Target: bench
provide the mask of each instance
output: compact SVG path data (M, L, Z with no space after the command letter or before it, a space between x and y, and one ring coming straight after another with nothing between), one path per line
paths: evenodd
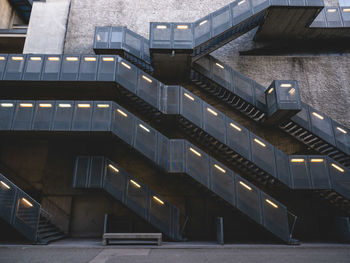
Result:
M109 240L113 240L111 239L118 240L151 240L155 239L157 242L158 246L161 246L162 244L162 234L160 233L105 233L104 232L103 237L102 245L105 246L109 244Z

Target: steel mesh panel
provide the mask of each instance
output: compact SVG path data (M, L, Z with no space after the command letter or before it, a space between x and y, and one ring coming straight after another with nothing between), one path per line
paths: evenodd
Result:
M98 71L97 80L102 81L114 81L116 77L116 67L117 69L116 62L116 57L114 56L100 56L99 66L98 67Z
M166 94L161 95L161 107L165 113L170 114L179 114L179 90L182 89L181 87L177 86L166 86L164 87L160 90Z
M184 23L185 24L175 25L174 26L174 41L173 47L179 49L192 49L193 47L193 39L192 24ZM182 26L187 26L187 29L183 29L185 28Z
M251 159L250 140L250 135L249 130L239 125L231 120L227 119L226 122L226 132L227 136L226 143L229 147L239 154L247 159Z
M327 25L325 15L325 13L323 9L314 20L310 26L311 27L326 27Z
M233 205L235 205L235 194L234 189L235 191L233 172L228 169L228 168L221 164L212 160L211 159L210 166L210 180L211 190L214 192L229 203Z
M211 27L212 19L208 16L205 17L199 20L194 23L194 42L195 46L197 46L205 42L210 39L211 29Z
M90 130L91 125L92 113L92 108L93 106L91 102L87 102L81 101L83 102L76 102L73 115L72 130L82 130L86 131Z
M33 55L29 56L28 55L25 68L23 76L23 80L40 80L41 76L42 69L44 58L44 56L31 56Z
M151 160L156 161L157 145L157 133L156 131L145 124L140 122L137 122L136 130L135 143L134 147L143 154Z
M52 104L51 101L39 101L36 105L34 113L33 127L31 128L34 130L50 130L50 129L52 122L54 110L55 108L55 104Z
M231 5L232 7L232 12L233 20L234 24L237 24L248 18L253 14L251 6L250 0L241 0L243 1L239 1L235 6Z
M115 104L113 104L112 126L112 130L114 134L115 134L121 139L127 143L131 145L133 144L134 134L134 117L125 110L119 106Z
M139 73L138 79L139 77L139 83L137 92L138 96L148 103L154 107L158 109L159 105L159 101L160 95L159 97L160 89L160 84L157 80L141 71Z
M3 54L0 54L0 79L1 81L3 78L3 77L5 70L7 61L8 57L7 59L8 56Z
M265 88L257 83L254 83L254 90L255 94L254 99L255 97L255 102L254 104L257 108L262 110L266 112L266 105L265 92Z
M15 203L15 199L16 191L15 186L2 175L0 173L0 217L7 221L9 223L11 223L12 216Z
M276 173L278 177L278 179L286 185L289 186L291 185L290 177L289 164L289 160L287 155L281 151L279 149L275 148L276 168Z
M310 174L312 185L314 189L328 189L331 187L330 184L330 178L328 169L327 164L328 166L327 161L323 156L311 156L313 157L308 157L309 164Z
M302 103L302 108L300 112L299 112L291 118L291 120L303 127L307 128L305 129L310 129L309 111L308 105L304 103Z
M184 141L182 140L170 140L170 151L169 162L170 168L169 172L176 173L185 171L185 167L186 161L185 163L184 148Z
M230 69L219 62L212 61L212 71L213 73L212 78L215 82L224 87L228 89L229 89L232 82L232 73Z
M62 56L56 56L58 55L54 56L45 56L44 66L43 67L42 80L58 80L60 75L61 64L62 60Z
M235 91L234 92L239 96L250 103L254 104L253 93L253 84L252 80L241 74L237 72L234 72L233 77L233 87Z
M347 199L350 199L350 174L349 170L344 168L343 166L336 162L328 158L329 167L329 171L331 178L332 183L333 185L333 189L338 193L343 196Z
M106 48L108 47L108 43L109 37L110 27L96 27L95 35L95 39L94 48Z
M114 163L108 162L106 168L106 176L104 184L104 188L111 194L120 201L125 202L124 198L124 194L126 191L126 178L127 176L125 172L121 168L117 167Z
M96 80L97 75L97 71L98 63L97 56L83 56L80 63L79 74L79 80L88 81L92 81Z
M345 126L338 125L340 124L332 120L333 132L335 136L336 146L343 151L348 154L350 154L350 130L344 127Z
M54 116L53 126L52 129L57 131L64 130L70 130L72 121L74 105L74 101L57 101Z
M212 68L213 61L209 56L205 56L194 62L194 65L196 69L200 68L201 70L199 71L206 75L210 75L211 68Z
M290 161L290 165L291 177L293 184L293 188L298 189L308 189L310 186L309 173L308 169L308 165L306 161L305 156L291 156L289 157Z
M73 188L86 188L87 186L87 182L90 164L90 157L81 156L76 158L75 167L74 177L73 182Z
M251 0L254 12L255 13L259 12L266 8L268 8L270 4L269 0Z
M259 193L257 188L241 178L242 177L236 176L236 182L237 208L254 220L259 223L261 223L261 214L259 197Z
M209 159L208 155L192 145L188 143L186 143L186 173L189 175L197 181L204 185L208 187L209 185Z
M171 37L172 33L171 24L167 23L151 23L151 33L150 31L151 39L150 37L151 43L151 48L171 48Z
M263 216L263 225L269 230L277 236L284 240L288 242L290 235L287 210L286 207L281 204L269 196L262 192L261 193L262 204Z
M63 56L61 72L60 79L63 80L76 80L78 79L79 67L79 60L80 60L79 56Z
M133 210L134 212L143 217L146 217L147 203L148 197L149 197L148 193L147 188L133 178L129 177L128 178L127 185L126 200L127 206Z
M169 150L170 144L169 139L161 134L158 134L158 140L157 147L158 145L157 158L157 164L161 167L167 171L169 170L169 162L170 148Z
M299 90L296 83L297 82L285 81L281 82L276 82L277 88L276 87L278 101L279 105L280 108L287 109L291 108L292 109L296 108L299 106L300 100ZM290 87L283 87L283 84L289 84L292 86Z
M92 130L97 131L106 131L110 130L112 107L110 102L106 102L100 101L102 102L94 102L93 108L94 106L92 117Z
M0 130L7 130L11 129L13 117L15 111L16 103L15 101L0 101Z
M344 11L347 9L345 8L340 8L341 10L341 14L344 26L345 27L350 27L350 12L346 11L348 12Z
M310 117L312 130L314 134L330 143L335 144L331 119L323 114L310 107Z
M137 67L136 67L130 63L124 60L120 60L118 63L118 71L117 73L118 83L125 88L130 91L134 93L136 93L138 80L138 71Z
M34 108L35 106L33 101L18 101L16 107L14 115L14 121L13 119L12 129L17 130L30 130L33 118Z
M225 115L215 110L209 105L205 103L203 103L203 130L205 131L216 139L221 142L225 142L226 136Z
M101 188L103 187L104 167L104 158L102 157L91 157L91 161L89 177L88 184L89 188Z
M171 236L171 212L172 206L161 197L152 193L151 192L150 201L150 222L157 226L158 229L160 229L169 236Z
M144 61L145 59L145 61L150 64L151 62L150 56L150 52L149 47L150 49L149 42L147 39L143 39L143 53L142 57Z
M277 100L276 88L273 88L271 92L271 88L268 93L267 91L266 98L266 102L268 109L268 115L270 116L274 114L278 109Z
M326 7L325 13L327 22L327 26L330 27L342 27L342 22L340 14L340 10L338 8L332 7Z
M256 136L252 136L251 140L252 158L253 162L255 163L261 168L273 176L276 176L275 165L274 151L274 147L270 144L264 141Z
M181 93L180 102L180 111L181 115L194 124L199 127L202 127L202 100L192 94L188 92L184 92L182 89Z
M24 67L25 63L25 56L21 55L9 55L8 61L6 67L5 73L3 78L5 79L3 80L21 80Z
M124 42L127 49L129 53L130 53L139 58L142 52L141 51L142 46L141 45L142 41L142 37L136 34L129 30L126 30L125 35L125 40Z
M229 29L230 28L232 23L230 15L231 15L230 9L229 6L226 6L212 13L213 29L213 35L216 35L221 33Z
M111 35L109 44L109 48L114 49L121 49L121 48L123 41L123 32L124 28L122 27L112 27L111 30Z
M304 6L305 4L305 0L289 0L289 4L292 6Z

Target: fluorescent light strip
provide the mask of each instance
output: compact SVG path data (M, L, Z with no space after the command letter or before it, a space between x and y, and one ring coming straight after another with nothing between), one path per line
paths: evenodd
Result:
M20 103L20 107L33 107L33 104L31 103Z
M219 165L215 164L214 163L214 167L223 173L226 173L226 170L220 167Z
M140 188L141 188L141 186L133 180L130 180L130 181L135 187Z
M304 162L304 159L300 158L293 158L295 159L291 159L291 162L295 163L299 163Z
M154 201L155 200L162 205L164 205L164 202L162 200L155 196L153 196Z
M108 104L97 104L97 107L100 108L108 108L111 106Z
M142 78L146 80L147 82L152 83L152 80L146 76L144 75L142 75Z
M319 159L313 158L312 157L311 162L316 163L320 163L324 161L324 159Z
M96 61L96 57L84 57L84 61L93 62L95 62Z
M222 69L224 69L224 66L218 63L215 63L215 65Z
M266 147L266 144L265 144L259 140L255 138L254 141L260 145L264 147Z
M207 111L216 116L218 115L218 113L208 107L207 106Z
M343 133L346 134L347 134L347 131L346 131L340 127L337 127L337 131L338 130Z
M177 29L184 30L184 29L188 29L188 25L177 25Z
M59 104L58 106L61 108L71 108L71 104Z
M287 88L293 87L292 86L292 84L288 83L284 83L280 85L280 87Z
M274 88L271 88L268 92L268 94L271 94L274 90Z
M194 149L190 147L189 150L198 156L201 157L201 153L200 153Z
M41 61L42 60L41 57L30 57L30 60L35 61Z
M167 29L167 26L165 25L157 25L156 28L159 29Z
M241 181L239 181L239 184L243 186L245 188L250 191L252 190L252 188L243 182Z
M349 12L350 12L350 8L345 8L341 10L346 13Z
M187 93L184 93L184 96L193 101L196 100L194 98Z
M296 92L295 88L291 88L293 89L290 89L288 93L292 95L295 94L295 90Z
M60 57L48 57L48 60L51 61L60 61Z
M246 0L242 0L244 1L241 1L237 4L240 5L246 2Z
M101 41L101 37L98 33L97 36L97 41L101 42L99 41Z
M78 61L78 57L66 57L66 59L65 57L66 61L72 61L70 62Z
M122 65L128 69L131 69L131 66L125 63L126 62L121 62Z
M265 201L273 207L276 208L278 208L278 205L268 199L265 199Z
M52 106L52 104L48 103L41 103L40 102L39 107L46 108L51 108Z
M120 171L116 168L116 167L111 164L110 164L107 166L117 173Z
M119 109L117 109L117 112L121 115L125 117L129 116L126 114L126 113Z
M6 58L4 56L0 56L0 61L4 61Z
M140 127L149 133L150 131L148 128L141 124L139 124L139 128Z
M325 118L319 114L315 112L311 113L318 118L322 120Z
M3 185L5 188L10 189L10 186L5 183L6 182L0 181L1 185Z
M237 130L238 131L242 131L242 129L238 126L232 123L230 123L230 126Z
M22 201L26 204L31 207L34 205L25 198L22 198Z
M112 57L103 57L102 60L106 62L112 62L116 60Z
M199 24L199 26L201 26L207 23L209 21L207 20L203 20L205 21L201 21Z
M328 9L327 12L332 13L336 12L338 10L336 9Z
M19 61L21 61L25 58L21 57L11 57L12 60Z
M13 107L13 103L1 103L1 107Z
M344 173L344 169L337 165L333 163L330 165L339 171L343 173Z
M78 104L78 106L77 104L78 108L89 108L92 106L89 104Z

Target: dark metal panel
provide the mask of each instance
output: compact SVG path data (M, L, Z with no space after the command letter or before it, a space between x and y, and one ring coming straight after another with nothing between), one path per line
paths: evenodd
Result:
M186 169L185 147L185 145L184 140L179 140L173 139L171 140L170 141L170 147L169 166L169 172L172 173L180 173L185 171Z
M92 111L93 103L90 101L76 101L74 107L73 119L72 126L72 130L78 130L89 131L91 128L92 115Z
M16 106L16 101L12 101L4 100L2 101L0 101L0 130L10 130L12 125L13 118Z
M42 80L59 80L59 78L61 70L62 56L58 55L46 55L45 58L44 63L42 77L41 75Z
M4 219L5 220L9 223L11 224L12 216L15 208L16 202L16 186L4 176L0 173L0 218Z
M340 7L341 11L341 14L343 22L344 27L350 27L350 3L349 6L345 7Z
M44 58L45 59L43 55L27 55L27 59L26 62L23 76L23 80L39 80L41 79L41 75L44 62Z
M152 192L150 192L150 212L149 210L150 216L150 222L154 225L164 233L165 233L169 236L171 236L172 232L172 224L171 220L172 214L172 205L169 203L162 197Z
M70 80L76 80L78 79L79 69L80 60L80 56L76 55L64 55L62 61L62 66L61 71L60 80L66 81Z
M233 85L234 93L248 102L254 105L255 105L254 96L254 92L253 90L254 86L253 81L249 78L238 72L232 70L233 74Z
M134 124L135 126L135 117L117 104L113 103L112 106L113 106L112 119L112 132L116 135L122 140L129 144L129 145L133 145L133 144L135 136L134 130L135 132Z
M147 211L149 196L148 190L144 185L134 178L127 176L127 184L126 199L126 203L128 207L132 209L135 213L143 217L143 218L147 218Z
M219 34L227 30L231 27L233 22L232 21L230 6L228 5L225 6L216 11L211 14L212 20L212 35L214 36Z
M116 65L117 61L117 57L116 56L112 56L103 55L99 56L99 62L97 80L100 81L115 81L116 77L117 66Z
M194 38L193 29L193 24L191 23L174 23L173 26L173 43L172 48L177 49L193 49L193 36Z
M333 188L337 193L343 196L347 199L350 199L350 174L349 169L346 168L340 164L331 159L327 157L329 170L330 175Z
M324 8L314 20L310 26L311 27L316 27L323 28L327 27L326 17L325 16L325 11Z
M151 22L150 25L150 48L153 49L169 49L171 48L172 34L172 24L170 23L159 23Z
M343 25L341 17L340 9L337 7L325 7L325 14L328 28L329 27L342 27Z
M242 0L234 3L237 5L231 5L232 11L233 20L233 24L237 24L243 21L253 15L253 10L252 5L250 0Z
M225 127L226 122L225 115L209 105L209 104L203 102L203 130L212 136L219 141L223 143L227 142L226 141L226 125Z
M124 45L124 49L129 53L137 57L141 57L143 52L142 51L142 37L139 35L130 30L126 29L123 43Z
M36 104L34 114L34 119L32 129L35 130L50 130L50 129L52 122L54 111L56 107L55 102L49 101L38 101Z
M3 78L4 72L5 72L6 64L8 59L8 55L6 54L0 54L0 80L4 79Z
M124 59L119 58L118 61L117 79L118 83L126 89L132 92L132 93L136 93L138 82L138 68Z
M338 148L347 154L350 155L350 130L347 128L332 120L333 132L335 136L336 145L337 147Z
M230 68L222 63L216 60L215 60L211 57L211 64L212 80L213 80L217 83L223 87L229 90L232 84L232 72Z
M180 105L179 101L180 91L184 89L180 86L164 86L161 90L162 93L160 102L161 104L161 109L163 113L170 114L174 114L178 115L180 111Z
M275 177L276 177L276 169L274 152L274 148L272 145L258 137L252 134L251 135L251 141L252 159L255 164L271 175Z
M170 143L169 139L165 136L159 133L158 136L158 140L157 144L158 148L157 153L157 164L164 169L164 170L169 171L169 166L170 148Z
M157 138L158 134L156 130L155 130L145 123L139 120L137 121L136 122L136 128L135 143L134 147L144 155L150 159L156 162L157 160L157 155L156 157L157 151Z
M289 5L294 6L305 6L305 0L289 0Z
M181 90L180 97L180 114L195 125L201 128L202 126L202 100L196 96L189 92L184 90Z
M95 101L93 107L92 123L92 127L91 127L93 131L109 131L111 126L112 107L111 102L103 101Z
M250 138L250 134L249 130L241 126L237 123L227 118L226 121L226 144L232 149L239 154L245 158L249 160L251 159Z
M89 188L101 188L103 187L104 171L104 158L102 157L96 156L92 156L91 159L90 170L89 174L88 183L87 183Z
M106 175L104 184L104 188L116 198L122 202L124 203L125 201L126 183L127 177L127 173L122 169L114 163L110 162L112 161L107 160L105 170L106 168Z
M79 72L79 76L78 79L84 81L95 81L97 76L98 60L98 56L95 56L85 55L81 57Z
M330 184L330 178L328 169L327 165L327 159L323 156L309 156L306 158L308 158L310 173L311 181L313 189L330 189L331 185Z
M275 157L276 169L276 173L277 177L281 182L290 187L291 185L290 173L289 166L289 159L287 154L286 156L286 154L275 147L274 149Z
M108 44L110 32L110 27L96 27L95 30L94 49L104 49L108 47Z
M111 34L110 38L109 45L108 47L111 49L121 49L122 47L123 40L126 28L124 27L112 27L111 30Z
M294 189L309 189L311 185L311 181L310 179L308 163L306 157L307 156L299 155L290 155L289 158L290 165L291 177Z
M142 99L157 109L159 109L160 93L160 88L162 84L160 82L144 72L140 70L139 69L138 80L137 95Z
M83 156L78 156L76 159L75 164L75 168L73 182L73 188L85 188L89 186L87 184L88 180L91 162L91 157Z
M16 107L14 115L14 119L12 125L12 129L15 130L30 130L31 128L34 113L35 105L35 101L17 101Z
M211 26L212 20L211 16L208 15L208 16L202 18L193 23L194 33L194 46L198 46L203 43L209 40L211 35Z
M186 166L186 173L191 176L191 177L205 186L209 187L209 159L208 155L193 145L187 142L186 142L185 146Z
M331 119L327 116L314 109L311 106L309 107L312 132L317 136L334 145L335 144L335 140L332 126Z
M270 1L268 0L252 0L253 10L254 13L257 13L269 7L270 5Z
M307 104L303 103L301 103L302 108L300 112L299 112L291 118L291 120L308 130L310 130L311 124L310 118L309 115L309 108Z
M71 128L72 121L74 108L74 101L56 101L53 124L52 126L52 130L59 131L69 131Z
M23 72L26 59L26 55L17 54L13 54L8 56L8 60L5 71L3 79L6 80L21 80Z

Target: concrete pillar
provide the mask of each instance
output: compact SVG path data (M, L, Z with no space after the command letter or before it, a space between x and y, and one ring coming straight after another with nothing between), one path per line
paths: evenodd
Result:
M26 54L30 53L35 54L62 54L64 45L68 16L69 14L70 0L46 0L46 2L34 2L33 6L23 53Z
M12 23L14 15L14 11L13 11L12 7L8 1L0 1L0 29L7 29L12 27Z

